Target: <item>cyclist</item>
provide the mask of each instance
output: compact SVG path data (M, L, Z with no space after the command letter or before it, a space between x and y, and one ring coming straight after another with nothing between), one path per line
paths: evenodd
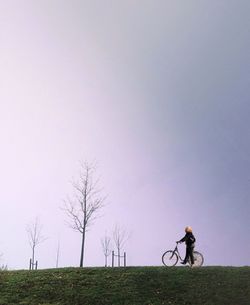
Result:
M193 249L194 251L195 243L196 240L192 232L192 228L189 226L188 225L185 229L186 234L185 235L183 238L176 242L179 243L185 242L186 244L186 254L185 258L181 264L186 264L189 258L190 258L191 263L191 267L194 264Z

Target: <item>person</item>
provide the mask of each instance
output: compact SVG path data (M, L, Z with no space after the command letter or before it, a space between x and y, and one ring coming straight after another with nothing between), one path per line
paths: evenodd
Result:
M186 233L184 237L178 241L176 242L179 243L185 242L186 244L186 252L185 259L180 263L185 265L188 261L190 257L191 265L192 267L194 263L193 249L194 251L195 243L196 240L193 234L192 229L190 226L187 226L185 229L185 233Z

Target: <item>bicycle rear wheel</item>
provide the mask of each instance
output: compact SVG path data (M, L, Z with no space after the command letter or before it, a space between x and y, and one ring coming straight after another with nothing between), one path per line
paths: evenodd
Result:
M194 262L193 267L199 267L203 265L204 261L203 255L197 251L194 251L193 254L194 258ZM189 263L191 266L191 262L189 258Z
M170 250L166 251L162 256L162 263L166 266L175 266L177 263L178 259L177 255L174 251Z

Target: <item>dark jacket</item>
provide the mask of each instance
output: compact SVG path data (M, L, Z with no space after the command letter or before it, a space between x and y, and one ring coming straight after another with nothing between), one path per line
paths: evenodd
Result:
M196 240L193 234L194 233L186 233L186 235L178 242L185 242L187 246L194 246L194 244Z

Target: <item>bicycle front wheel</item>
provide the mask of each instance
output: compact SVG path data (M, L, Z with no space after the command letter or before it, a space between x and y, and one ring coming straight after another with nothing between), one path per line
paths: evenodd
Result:
M178 258L177 254L173 251L171 250L169 250L165 252L162 256L162 263L166 266L175 266L177 264Z
M194 251L193 254L194 258L194 262L193 266L195 267L199 267L203 265L204 261L203 255L197 251Z

